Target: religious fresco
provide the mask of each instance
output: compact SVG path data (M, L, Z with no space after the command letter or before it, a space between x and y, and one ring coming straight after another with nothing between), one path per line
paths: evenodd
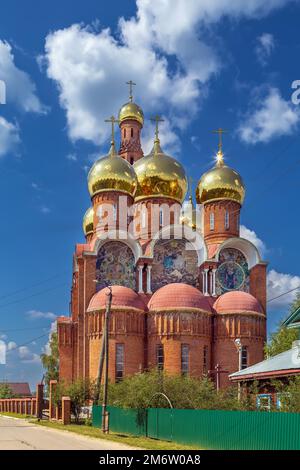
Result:
M120 285L135 289L136 287L135 264L134 256L130 248L125 244L120 242L112 241L104 244L100 249L98 253L96 264L97 291L108 285Z
M172 283L186 283L194 286L198 286L198 278L197 255L196 250L187 249L187 242L184 240L161 240L156 243L154 250L154 255L152 269L152 290L153 292L164 285Z
M226 292L233 290L238 290L242 291L249 292L249 273L248 264L246 259L242 252L236 249L232 248L228 248L222 250L219 258L220 264L217 270L216 277L216 292L218 296Z

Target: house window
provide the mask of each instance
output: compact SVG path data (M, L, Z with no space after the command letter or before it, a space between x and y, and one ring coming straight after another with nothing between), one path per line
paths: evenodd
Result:
M225 229L228 230L229 228L229 213L227 210L225 213Z
M123 379L124 375L124 344L116 344L116 358L115 371L116 369L115 375L116 381L119 381Z
M210 213L210 230L214 230L215 221L214 218L214 213Z
M242 346L241 357L241 369L244 369L248 367L248 348L246 346Z
M187 375L189 372L189 345L183 344L181 346L181 371L182 375Z
M203 372L204 374L207 373L208 369L208 347L206 344L203 348Z
M162 344L158 344L157 347L157 352L156 350L157 356L157 366L158 370L163 370L164 368L164 349Z

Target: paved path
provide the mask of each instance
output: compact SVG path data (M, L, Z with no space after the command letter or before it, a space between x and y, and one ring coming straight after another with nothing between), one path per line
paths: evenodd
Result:
M68 432L46 428L30 423L23 419L18 419L0 416L0 450L133 450L134 448L121 444L106 440L87 437Z

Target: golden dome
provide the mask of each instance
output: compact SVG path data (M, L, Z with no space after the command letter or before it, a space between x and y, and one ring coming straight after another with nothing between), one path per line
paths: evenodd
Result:
M139 159L133 166L137 176L138 184L135 197L135 201L139 201L146 198L157 197L165 197L173 199L178 202L182 203L185 197L187 190L187 178L184 169L180 163L173 158L163 153L158 138L156 138L153 149L150 154Z
M85 236L86 236L93 233L94 229L93 225L94 215L94 211L93 207L89 207L91 208L88 208L84 215L83 220L83 229Z
M127 119L137 120L143 127L144 119L144 115L142 109L135 103L131 101L129 101L129 102L123 105L120 110L118 120L119 118L120 123Z
M239 173L224 164L223 155L222 151L217 152L217 163L215 167L203 174L197 185L196 194L196 199L199 204L214 200L223 199L233 200L241 204L243 203L245 195L245 187L242 179Z
M92 197L101 192L108 191L118 191L130 194L132 196L134 196L137 185L137 180L135 172L132 166L124 159L117 155L113 141L111 147L109 154L106 156L97 160L93 165L88 174L88 187L91 197Z

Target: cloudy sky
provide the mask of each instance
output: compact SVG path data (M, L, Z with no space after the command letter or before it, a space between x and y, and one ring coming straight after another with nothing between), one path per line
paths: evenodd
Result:
M299 34L300 4L295 0L149 0L100 2L95 0L54 0L50 2L3 0L0 9L0 80L7 82L6 105L0 105L0 153L2 229L0 233L2 249L0 307L0 338L8 343L7 366L0 366L0 379L21 380L30 378L32 385L43 375L38 356L47 346L48 337L56 316L68 314L73 247L75 243L83 241L81 226L82 216L89 204L85 173L94 159L108 149L109 129L103 120L117 111L127 98L126 80L133 79L136 83L135 96L148 118L155 112L164 116L161 138L163 147L182 161L194 181L211 166L217 142L211 131L220 126L228 129L224 146L226 161L242 174L247 188L247 195L242 214L242 235L255 242L269 264L269 299L300 285L299 214L300 143L299 138L300 106L292 103L292 81L300 79L299 64L300 39ZM285 314L294 293L268 303L269 332ZM149 150L153 129L146 121L143 143L145 151Z

